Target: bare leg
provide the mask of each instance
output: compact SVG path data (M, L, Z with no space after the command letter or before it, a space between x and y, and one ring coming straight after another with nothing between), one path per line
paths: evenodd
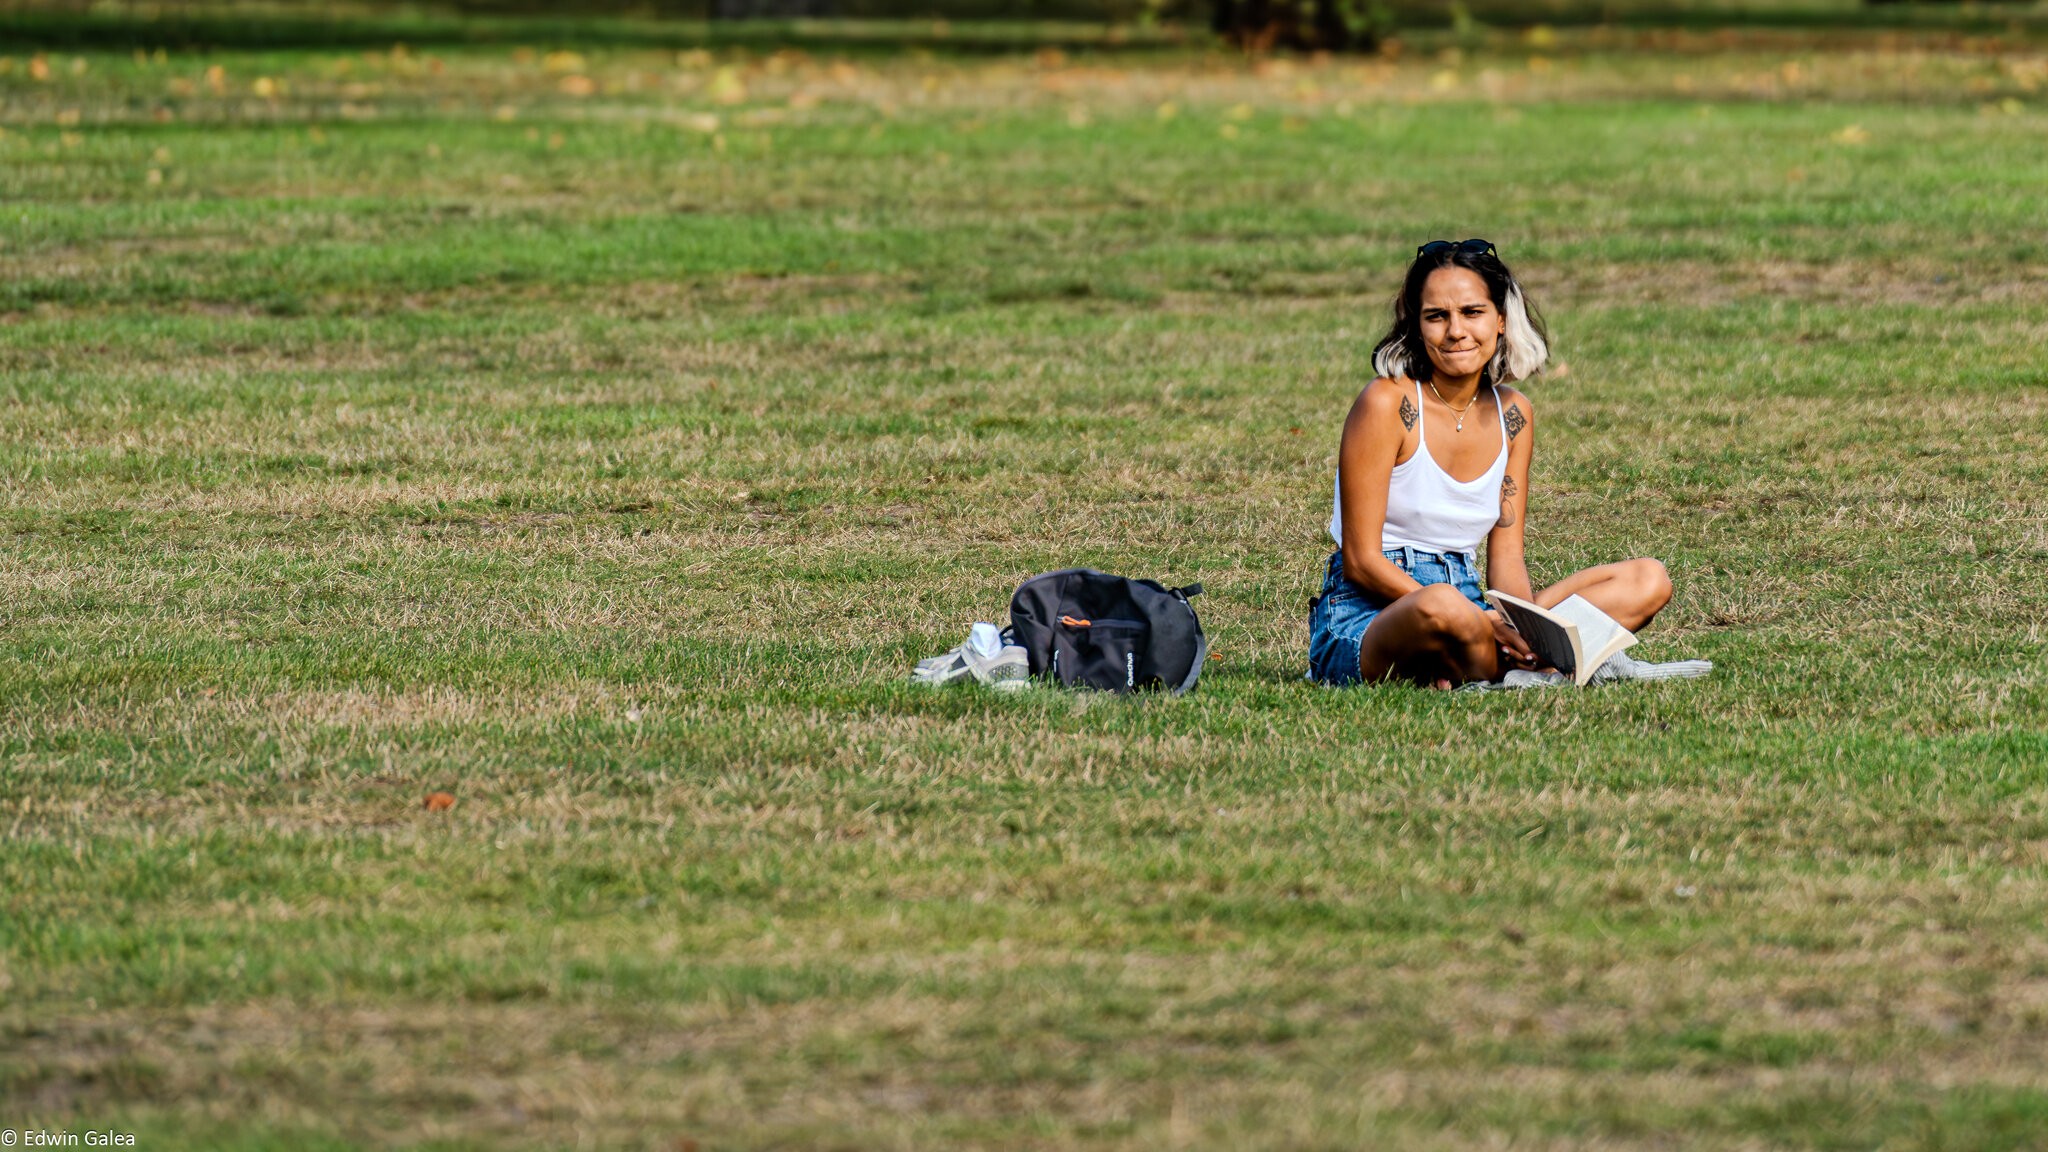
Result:
M1360 667L1362 678L1369 682L1395 677L1444 688L1470 680L1494 679L1500 672L1492 627L1482 612L1450 584L1427 585L1398 599L1377 616L1360 640Z
M1662 562L1652 558L1638 558L1594 567L1574 574L1538 592L1535 601L1545 607L1553 607L1576 593L1632 631L1641 631L1672 598L1672 583Z

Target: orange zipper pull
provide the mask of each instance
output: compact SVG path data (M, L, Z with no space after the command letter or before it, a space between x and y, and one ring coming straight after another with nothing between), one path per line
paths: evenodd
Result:
M1069 615L1063 615L1060 619L1061 624L1071 627L1086 628L1092 626L1092 621L1085 619L1077 619Z

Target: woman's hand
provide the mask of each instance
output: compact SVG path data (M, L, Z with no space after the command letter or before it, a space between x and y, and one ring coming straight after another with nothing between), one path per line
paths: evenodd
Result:
M1522 669L1533 669L1537 663L1537 657L1520 633L1513 628L1498 610L1488 610L1484 612L1492 627L1495 641L1500 650L1503 673L1511 668Z

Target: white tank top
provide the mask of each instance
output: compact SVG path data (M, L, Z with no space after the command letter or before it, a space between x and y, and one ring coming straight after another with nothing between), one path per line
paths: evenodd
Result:
M1417 383L1418 445L1414 454L1391 469L1382 541L1382 551L1406 546L1434 553L1476 555L1476 548L1500 518L1500 488L1507 461L1507 438L1497 388L1493 389L1496 408L1502 422L1501 453L1484 474L1469 482L1461 482L1448 475L1434 460L1428 450L1420 387ZM1341 476L1337 482L1330 529L1331 538L1342 547Z

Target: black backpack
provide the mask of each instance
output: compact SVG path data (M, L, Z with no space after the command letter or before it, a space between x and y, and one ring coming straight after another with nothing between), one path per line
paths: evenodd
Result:
M1046 573L1029 579L1017 588L1011 604L1010 641L1026 649L1032 675L1049 677L1064 685L1081 685L1124 693L1161 686L1176 696L1194 688L1207 655L1206 641L1188 598L1201 594L1199 583L1170 590L1156 581L1118 577L1082 567Z

